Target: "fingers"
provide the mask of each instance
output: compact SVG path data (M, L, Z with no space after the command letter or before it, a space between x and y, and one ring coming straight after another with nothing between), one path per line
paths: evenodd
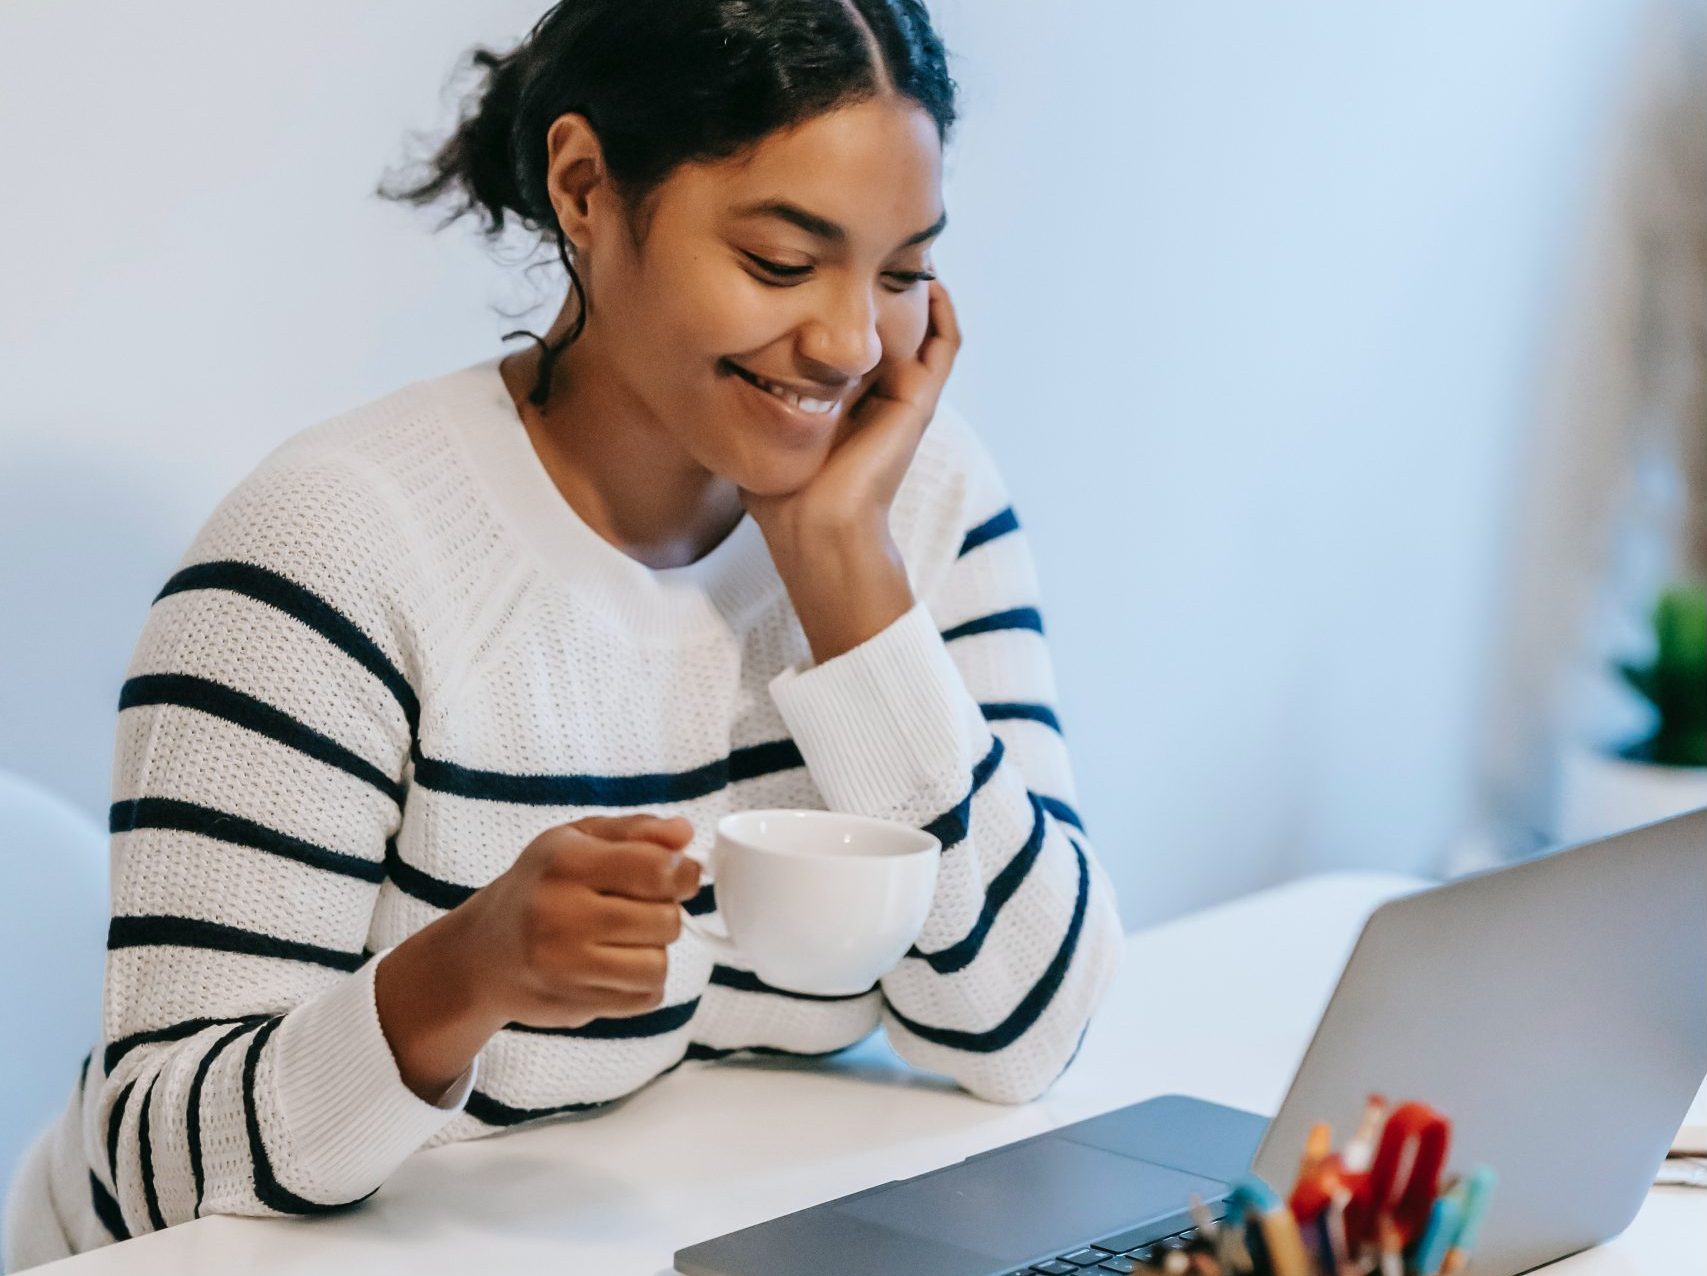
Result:
M672 849L679 850L687 846L693 838L694 830L692 823L684 817L680 816L666 818L649 816L633 831L632 836L653 840Z
M583 837L557 846L551 869L552 875L581 883L599 892L633 900L678 903L691 898L698 892L701 870L697 860L652 841L613 841Z
M617 896L601 896L591 911L591 927L598 935L600 944L616 947L664 947L676 942L682 930L682 911L677 901L643 901Z
M677 849L685 847L693 837L693 825L683 816L663 817L648 813L636 813L622 816L596 816L580 819L567 826L580 829L594 836L616 841L641 838Z
M668 956L664 949L656 947L623 947L599 946L590 951L583 975L589 985L619 992L643 994L650 999L647 1007L657 1005L668 973Z
M929 297L929 322L927 336L920 350L920 360L937 378L946 378L962 341L958 319L946 289L939 281L931 281Z
M597 1017L608 1019L634 1017L657 1009L662 1003L662 992L613 992L608 993L612 999L611 1004Z

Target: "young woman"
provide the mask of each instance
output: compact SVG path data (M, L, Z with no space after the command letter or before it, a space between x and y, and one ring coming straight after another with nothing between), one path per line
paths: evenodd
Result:
M316 1213L366 1198L412 1150L615 1101L682 1064L741 1051L829 1055L883 1027L900 1056L999 1103L1034 1099L1066 1068L1116 967L1122 937L1110 887L1081 833L1027 544L987 451L938 399L961 337L930 252L944 225L940 154L955 113L943 52L919 0L566 0L503 57L476 50L484 90L419 185L387 193L423 204L450 195L496 234L512 218L553 241L570 278L562 313L534 346L409 385L288 439L223 501L152 605L121 694L111 823L113 900L101 1043L85 1064L68 1111L26 1157L6 1230L13 1268L211 1213ZM864 995L794 996L713 959L679 916L716 910L698 866L723 812L770 806L828 807L928 825L943 841L938 890L916 948Z

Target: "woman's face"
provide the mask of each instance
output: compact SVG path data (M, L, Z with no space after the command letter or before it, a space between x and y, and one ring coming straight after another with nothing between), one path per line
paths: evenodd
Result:
M927 292L931 243L943 224L940 144L929 114L904 99L875 99L830 112L763 140L734 160L682 165L655 191L639 249L627 234L594 234L581 264L592 301L588 324L609 370L694 462L748 490L769 495L795 491L820 468L852 403L896 361L914 357L926 332ZM752 382L757 377L820 402L790 406Z

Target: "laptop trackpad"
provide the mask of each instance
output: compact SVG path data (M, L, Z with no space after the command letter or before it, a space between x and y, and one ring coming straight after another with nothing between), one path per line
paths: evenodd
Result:
M1227 1184L1064 1139L1045 1138L1033 1140L858 1197L834 1209L915 1236L932 1238L988 1255L999 1262L1019 1262L1053 1246L1114 1232L1130 1225L1184 1209L1193 1191L1209 1199L1223 1194Z

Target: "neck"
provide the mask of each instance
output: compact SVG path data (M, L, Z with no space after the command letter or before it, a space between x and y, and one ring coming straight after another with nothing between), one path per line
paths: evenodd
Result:
M615 364L603 354L592 324L557 356L552 368L551 392L543 410L527 400L538 376L541 356L537 345L503 359L499 367L537 454L561 494L588 526L623 552L654 569L682 566L704 556L730 533L744 513L736 486L694 461L625 383L611 374ZM566 306L544 339L555 346L569 330L571 314Z

